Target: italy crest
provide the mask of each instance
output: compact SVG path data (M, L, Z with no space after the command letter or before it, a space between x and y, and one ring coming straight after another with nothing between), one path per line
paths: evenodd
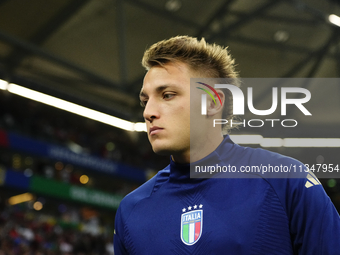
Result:
M204 205L200 205L198 210L196 205L192 207L190 206L187 208L183 208L181 218L181 239L184 244L188 245L192 245L196 243L200 238L202 233L203 217L203 210L201 209Z

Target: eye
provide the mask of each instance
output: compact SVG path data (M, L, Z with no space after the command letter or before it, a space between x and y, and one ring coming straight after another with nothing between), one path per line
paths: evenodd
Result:
M147 100L141 100L140 103L141 106L144 107L146 106L147 102Z
M163 99L170 99L176 95L171 93L167 93L163 95Z

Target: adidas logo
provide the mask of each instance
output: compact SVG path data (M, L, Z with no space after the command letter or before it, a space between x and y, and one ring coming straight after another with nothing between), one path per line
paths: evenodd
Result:
M321 185L320 181L317 178L314 174L315 173L309 172L307 175L307 180L305 184L305 187L308 188L313 187L311 186Z

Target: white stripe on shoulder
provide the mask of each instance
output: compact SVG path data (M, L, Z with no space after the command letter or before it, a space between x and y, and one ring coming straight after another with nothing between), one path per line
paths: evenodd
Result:
M320 181L318 179L314 174L315 173L309 172L306 177L307 179L306 184L305 182L305 187L308 188L313 187L311 186L321 185Z

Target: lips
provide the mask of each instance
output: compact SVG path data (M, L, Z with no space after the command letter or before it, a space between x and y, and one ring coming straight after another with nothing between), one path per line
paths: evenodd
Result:
M150 136L158 133L162 130L164 129L156 126L153 127L151 127L149 131L149 134Z

